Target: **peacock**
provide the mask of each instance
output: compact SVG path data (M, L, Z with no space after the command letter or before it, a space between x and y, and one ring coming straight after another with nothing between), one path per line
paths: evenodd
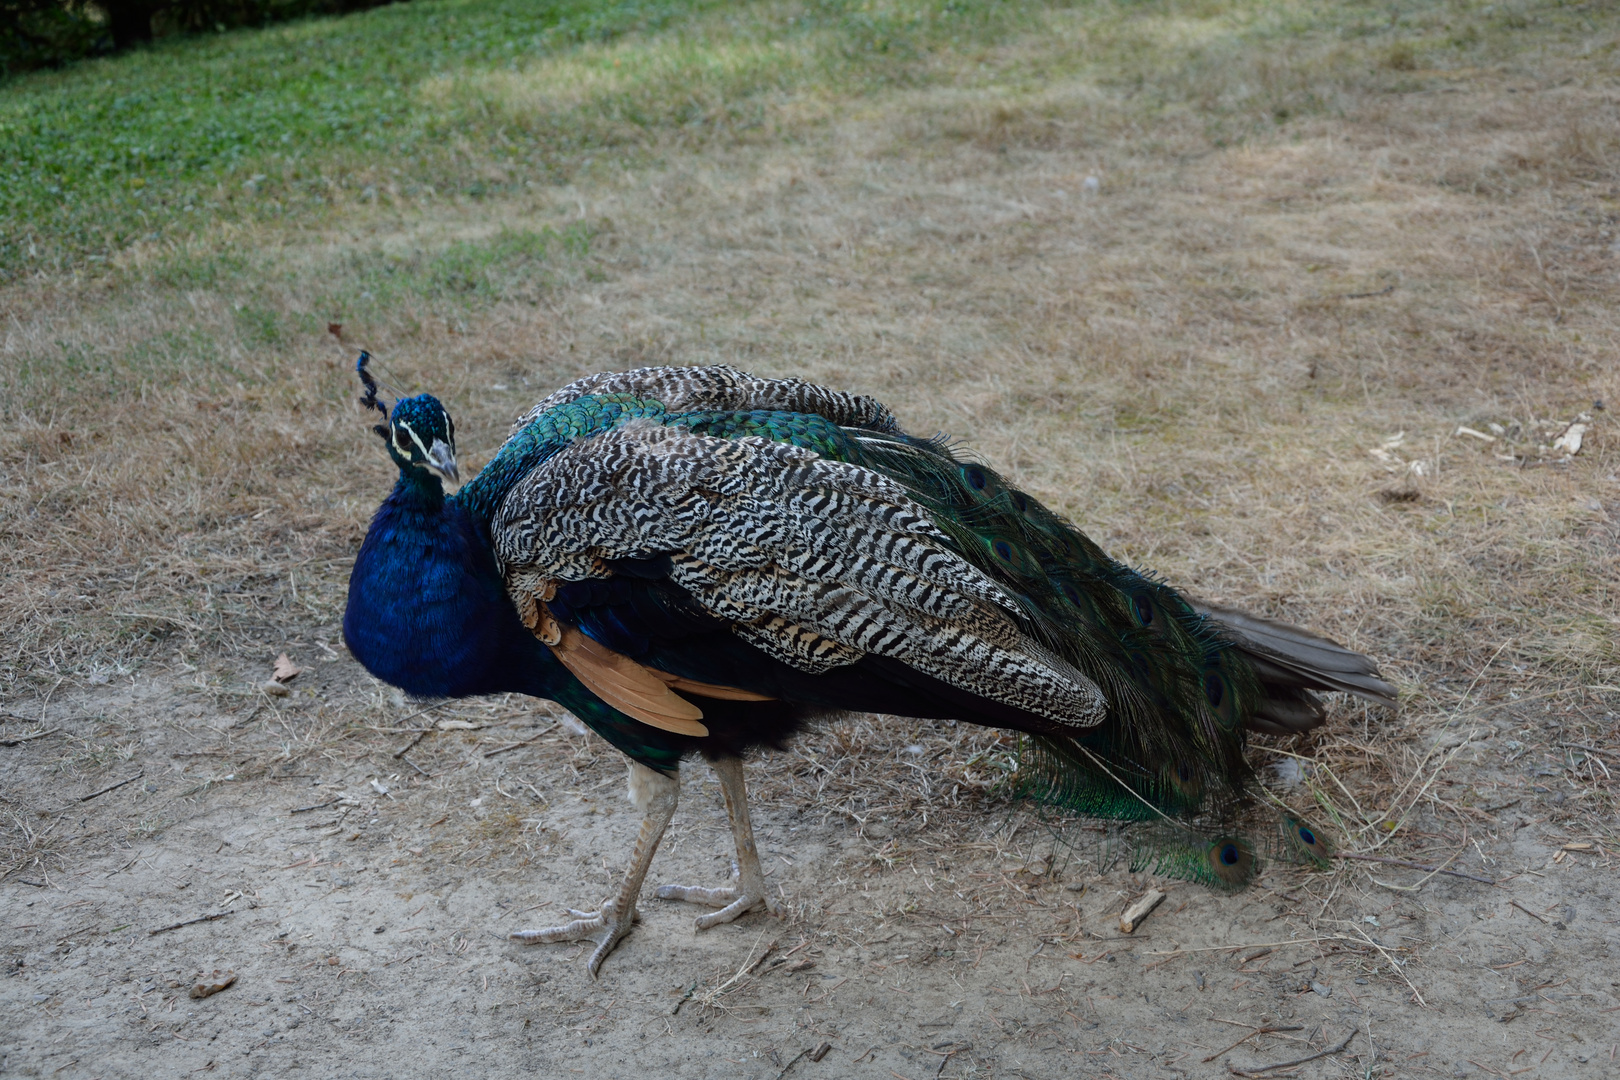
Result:
M750 821L741 759L753 747L780 747L817 718L849 711L962 721L1021 733L1020 783L1027 794L1096 817L1143 824L1156 869L1213 885L1241 886L1265 855L1320 860L1326 851L1308 823L1286 818L1274 843L1256 842L1228 828L1255 788L1244 754L1246 732L1302 733L1325 719L1318 691L1343 691L1392 706L1397 694L1367 657L1296 627L1201 603L1111 558L1067 520L942 440L907 435L890 409L872 398L792 379L759 378L727 366L655 367L586 377L559 389L520 417L497 454L459 490L454 421L431 394L402 397L388 410L363 352L356 369L399 479L373 519L353 566L343 627L349 651L376 678L425 699L514 692L555 701L630 758L629 799L644 815L623 885L604 903L562 925L510 934L516 943L593 940L590 975L632 927L645 876L677 804L679 763L701 754L717 773L736 847L736 884L720 889L665 884L654 895L714 908L695 922L703 930L771 904Z

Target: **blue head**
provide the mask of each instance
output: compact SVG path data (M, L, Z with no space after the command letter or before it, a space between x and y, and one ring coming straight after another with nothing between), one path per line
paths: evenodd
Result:
M454 425L448 413L437 399L430 395L424 394L399 400L393 408L387 429L386 439L390 453L405 475L410 475L411 470L421 469L453 483L460 482L455 457Z
M421 475L417 470L458 484L460 480L455 459L454 424L447 411L435 397L426 394L403 398L396 402L391 413L377 400L378 384L368 368L371 358L368 352L361 352L355 368L366 391L360 404L384 414L389 423L376 425L373 429L384 441L404 477L413 478Z

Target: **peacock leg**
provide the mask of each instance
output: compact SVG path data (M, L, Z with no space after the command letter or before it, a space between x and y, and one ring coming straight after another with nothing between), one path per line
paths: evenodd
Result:
M564 925L510 933L509 940L524 944L593 940L597 945L588 962L588 971L594 979L603 960L628 933L637 917L636 903L655 852L676 808L679 790L679 781L633 761L630 765L629 796L632 803L645 813L634 850L630 869L617 895L607 900L597 912L569 911L577 918Z
M729 756L713 762L712 766L720 782L737 849L738 886L734 888L707 888L691 886L665 885L658 888L655 894L658 898L679 900L722 909L695 919L696 928L701 930L733 921L742 915L761 906L774 913L774 907L769 899L754 837L746 797L742 761Z

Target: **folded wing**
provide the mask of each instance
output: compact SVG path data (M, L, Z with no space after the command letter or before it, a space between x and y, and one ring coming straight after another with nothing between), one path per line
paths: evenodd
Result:
M1082 730L1103 721L1107 705L1095 683L1040 646L1021 628L1019 604L1000 585L952 550L948 540L899 484L869 469L821 457L808 449L755 437L724 439L651 422L636 422L573 443L530 472L507 494L491 522L496 552L511 582L540 577L568 581L611 576L610 561L668 556L671 580L757 650L803 671L826 671L874 655L891 658L969 693Z

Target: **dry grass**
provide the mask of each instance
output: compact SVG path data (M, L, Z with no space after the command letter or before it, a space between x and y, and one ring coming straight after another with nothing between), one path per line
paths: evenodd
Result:
M1277 793L1335 823L1347 850L1443 861L1517 795L1575 837L1612 831L1620 619L1620 448L1606 403L1620 402L1613 26L1519 50L1502 44L1451 65L1429 38L1383 43L1309 34L1273 51L1246 46L1210 21L1169 9L1101 27L1077 12L1051 13L1047 32L983 50L988 78L842 98L822 85L769 98L767 136L668 143L581 165L576 181L492 201L357 209L333 225L211 234L184 251L133 250L105 277L41 277L6 286L3 340L4 679L12 699L47 698L65 683L190 671L218 692L243 692L279 648L337 645L346 566L391 472L351 405L351 351L361 345L451 404L474 463L496 446L509 418L566 378L612 366L720 362L874 392L916 431L947 430L1079 522L1110 550L1202 595L1312 625L1374 655L1406 693L1401 718L1343 710L1320 737L1256 752L1306 759L1304 785ZM761 793L852 818L980 811L996 737L856 721L805 744ZM510 236L561 236L575 229L575 247L523 247L526 271L457 291L439 269ZM566 70L424 88L521 111ZM570 59L594 73L569 93L612 93L612 46ZM1580 455L1566 461L1544 448L1579 413L1593 419ZM762 57L744 48L714 68L713 95ZM299 740L317 748L351 730L337 715ZM13 848L31 858L45 841L19 824ZM1089 49L1127 58L1103 70L1085 68Z

